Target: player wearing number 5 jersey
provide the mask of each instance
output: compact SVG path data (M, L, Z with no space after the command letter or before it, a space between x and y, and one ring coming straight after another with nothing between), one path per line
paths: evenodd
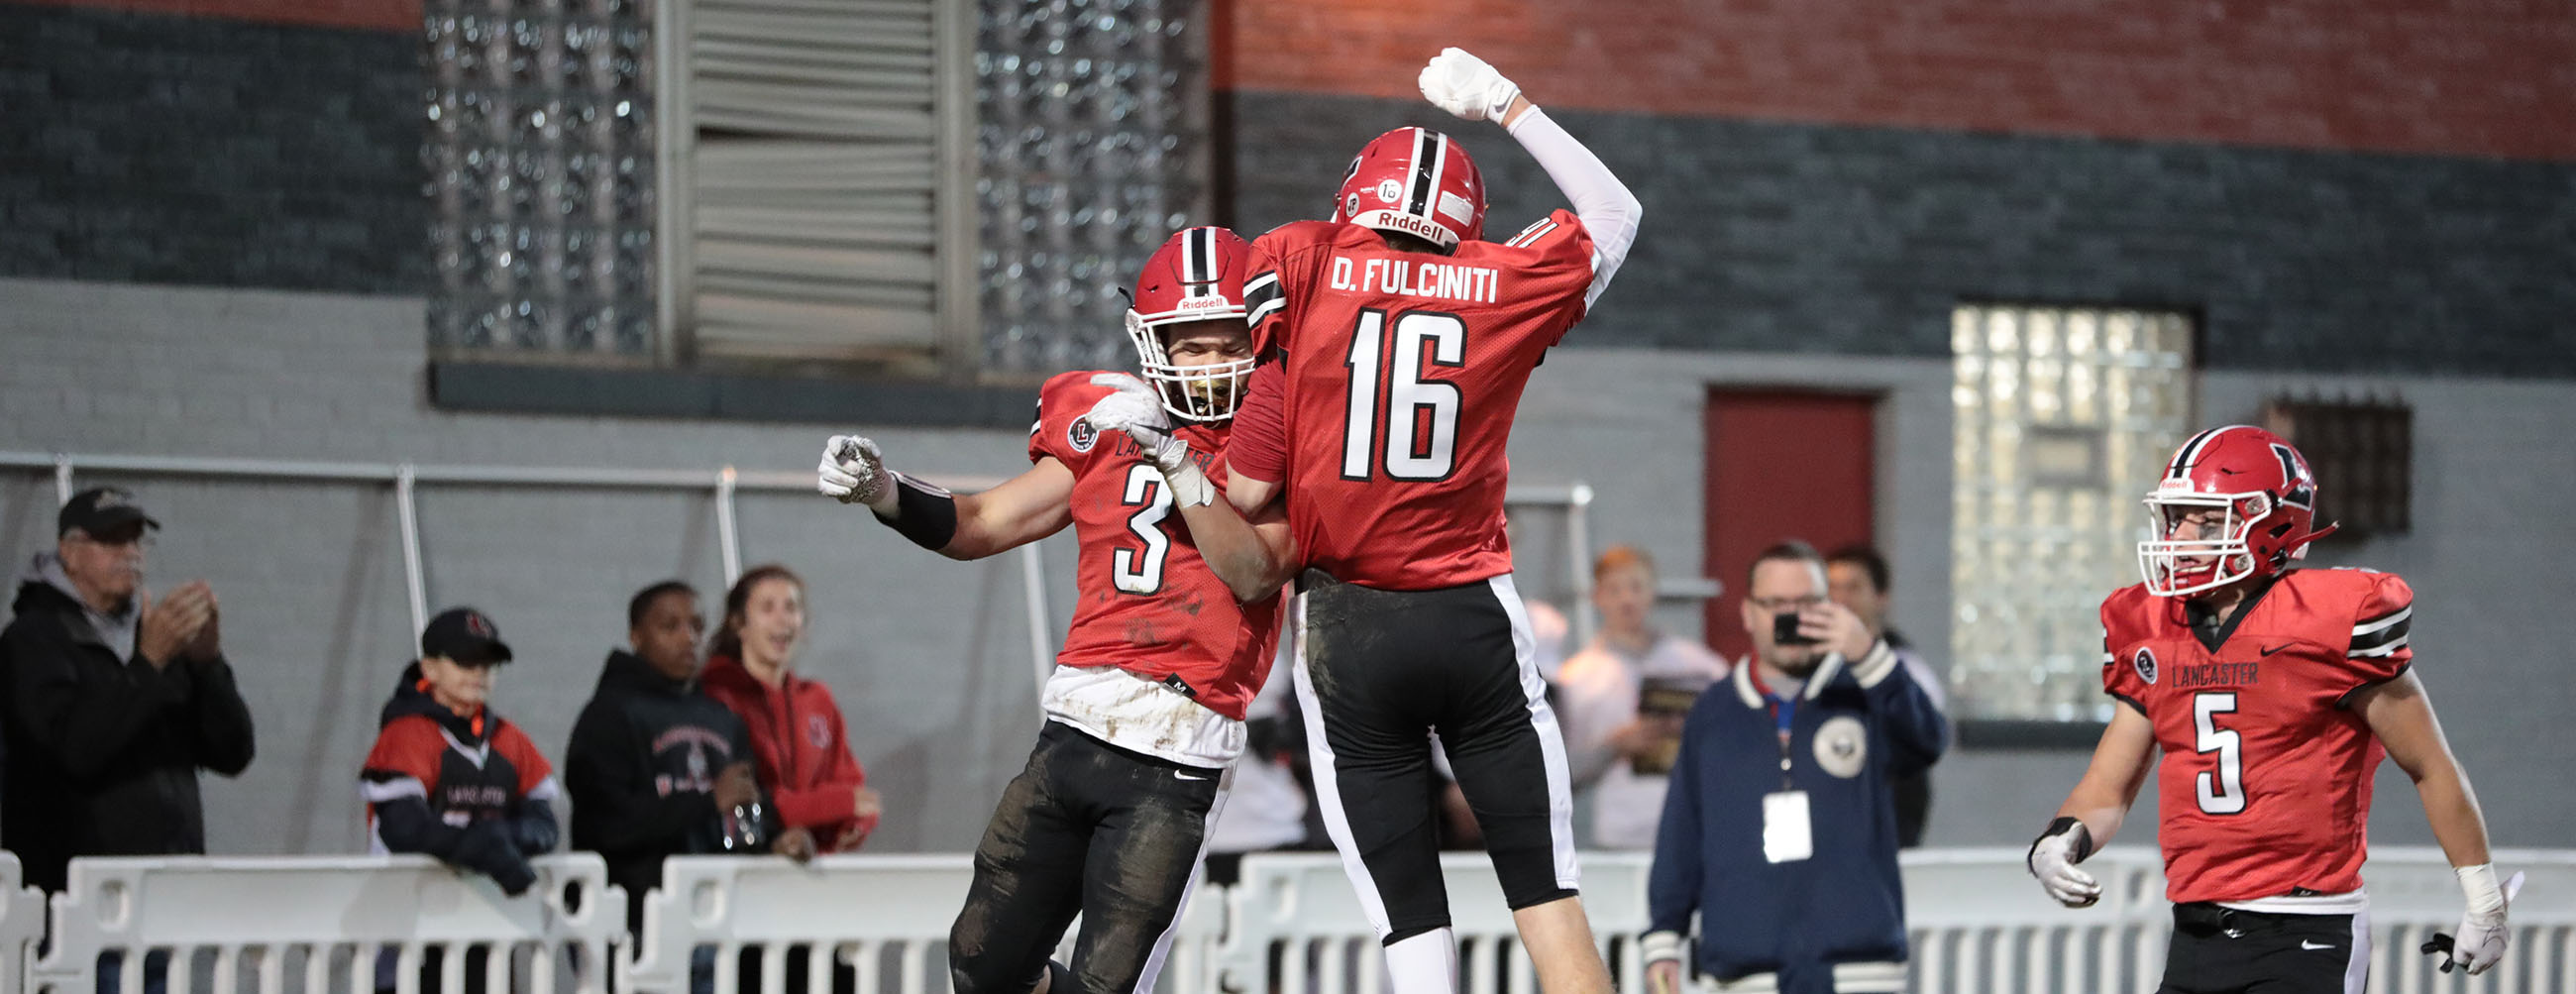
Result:
M1253 354L1243 315L1250 246L1226 229L1207 227L1179 232L1148 260L1126 322L1149 384L1125 373L1074 371L1046 381L1028 445L1032 469L981 494L956 495L886 470L874 442L844 435L830 440L819 470L822 492L873 509L877 517L916 543L958 560L985 557L1074 526L1078 539L1078 608L1040 702L1048 720L1025 769L1007 786L975 855L973 882L948 940L955 988L964 994L1152 990L1224 795L1225 772L1245 746L1245 707L1263 682L1276 644L1278 599L1266 590L1230 588L1201 557L1177 509L1211 504L1223 474L1205 462L1222 449ZM1182 424L1174 433L1198 450L1163 467L1125 433L1098 430L1094 419L1135 420L1146 412ZM1078 910L1083 921L1069 970L1046 959ZM1275 540L1285 524L1271 519L1260 526Z
M2114 835L2151 769L2159 776L2159 832L2176 924L2162 989L2169 992L2360 992L2366 977L2371 943L2361 869L2374 772L2386 754L2415 780L2433 830L2463 885L2468 909L2457 935L2437 938L2455 966L2482 973L2503 953L2508 889L2497 884L2482 816L2411 666L2412 590L2396 575L2356 569L2291 569L2313 540L2334 529L2313 527L2316 482L2298 450L2266 430L2232 425L2196 435L2175 454L2147 503L2155 531L2138 549L2145 582L2116 592L2103 603L2105 689L2118 703L2088 771L2029 854L2030 867L2051 896L2073 907L2094 903L2100 888L2077 864Z
M1249 512L1267 509L1281 487L1295 544L1286 561L1302 563L1297 689L1304 704L1320 809L1402 994L1455 991L1458 971L1431 810L1429 734L1436 730L1476 818L1543 988L1553 994L1610 989L1578 896L1564 747L1533 662L1528 618L1513 588L1503 517L1509 428L1529 374L1608 283L1631 244L1641 207L1614 175L1487 64L1448 48L1419 75L1425 97L1461 118L1496 121L1526 148L1574 204L1499 243L1482 239L1487 190L1463 145L1422 127L1393 130L1363 147L1334 196L1331 221L1291 223L1256 240L1257 272L1246 289L1256 336L1277 357L1258 370L1227 454L1232 505ZM1223 536L1196 515L1190 527L1214 548ZM1154 441L1154 426L1120 425Z

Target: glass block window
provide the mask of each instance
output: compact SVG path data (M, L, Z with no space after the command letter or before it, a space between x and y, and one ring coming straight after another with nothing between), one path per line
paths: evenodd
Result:
M2108 720L2110 704L2101 692L2099 603L2110 591L2139 581L2134 552L2146 522L2140 502L2190 425L2193 325L2178 313L1980 305L1954 312L1954 464L1952 669L1957 713L1966 719Z
M432 212L430 238L437 279L428 306L428 337L434 350L447 355L538 352L648 358L655 347L655 193L652 5L647 0L427 0L424 10L429 72L423 157Z
M1209 185L1209 124L1204 5L1176 0L1058 0L1051 3L983 0L976 57L980 300L987 377L1131 364L1134 356L1122 329L1126 290L1152 250L1180 226L1214 223Z

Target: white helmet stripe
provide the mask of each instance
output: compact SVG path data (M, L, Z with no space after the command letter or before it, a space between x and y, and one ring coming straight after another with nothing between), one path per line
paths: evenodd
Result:
M1433 165L1426 195L1416 213L1427 219L1434 219L1433 204L1441 189L1449 140L1445 134L1435 133L1436 146L1433 150Z
M1196 228L1185 231L1182 280L1186 287L1208 281L1212 249L1210 233L1206 228Z

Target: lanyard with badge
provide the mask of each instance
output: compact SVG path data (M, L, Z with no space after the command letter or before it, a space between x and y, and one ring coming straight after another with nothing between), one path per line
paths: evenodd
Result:
M1812 856L1813 848L1808 793L1794 788L1791 777L1794 722L1798 695L1776 696L1764 686L1763 693L1775 722L1779 746L1780 789L1763 797L1763 849L1766 861L1776 864L1806 860Z

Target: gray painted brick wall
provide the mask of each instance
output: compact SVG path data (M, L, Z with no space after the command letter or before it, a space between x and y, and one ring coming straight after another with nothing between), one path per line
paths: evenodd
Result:
M878 435L899 467L1001 476L1025 466L1021 432L454 414L423 407L418 300L0 279L0 450L571 466L807 468L826 433L856 428ZM2201 378L2203 422L2246 419L2273 393L2368 391L2403 397L2417 409L2416 531L2331 550L2319 560L2403 571L2418 587L2420 667L2504 845L2557 845L2576 835L2576 801L2560 772L2576 763L2576 741L2557 728L2576 703L2576 685L2556 677L2558 601L2576 582L2563 494L2576 490L2576 462L2535 457L2563 451L2563 426L2576 422L2576 387L2560 381L2426 377L2357 379L2222 371ZM228 635L261 726L262 756L242 782L209 787L216 848L232 852L353 851L361 841L352 777L396 667L411 651L392 503L384 488L126 478L166 523L154 582L206 575L225 600ZM1016 561L946 564L833 503L797 495L743 497L745 562L783 558L811 579L814 638L804 658L844 703L861 759L893 800L879 848L964 849L1037 724ZM1533 379L1511 446L1516 482L1594 484L1593 543L1640 542L1676 575L1700 564L1701 406L1711 384L1816 387L1881 393L1878 531L1894 562L1897 624L1934 649L1948 644L1949 375L1945 360L1580 348L1558 352ZM622 635L622 599L646 582L678 574L712 593L719 576L705 496L435 488L420 503L434 601L472 601L492 611L525 660L504 673L501 705L557 754L607 648ZM1932 838L1939 844L2020 844L2051 811L2083 766L2074 751L1969 751L1940 767ZM0 473L0 552L13 567L50 540L50 474ZM1525 531L1525 589L1564 603L1563 558L1543 513ZM2385 773L2373 829L2383 843L2430 838L2404 779ZM1062 536L1047 544L1053 624L1067 618L1071 548ZM1697 611L1673 604L1658 616L1674 632L1698 632Z
M1627 182L1647 209L1638 243L1581 342L1693 350L1947 356L1950 308L1964 300L2154 305L2199 311L2206 318L2205 364L2211 368L2576 377L2576 172L2576 165L1927 131L1569 111L1550 113ZM1248 233L1324 213L1351 154L1380 132L1409 124L1444 130L1468 144L1493 194L1490 228L1501 236L1565 203L1541 170L1497 127L1454 119L1419 101L1235 92L1234 224Z

